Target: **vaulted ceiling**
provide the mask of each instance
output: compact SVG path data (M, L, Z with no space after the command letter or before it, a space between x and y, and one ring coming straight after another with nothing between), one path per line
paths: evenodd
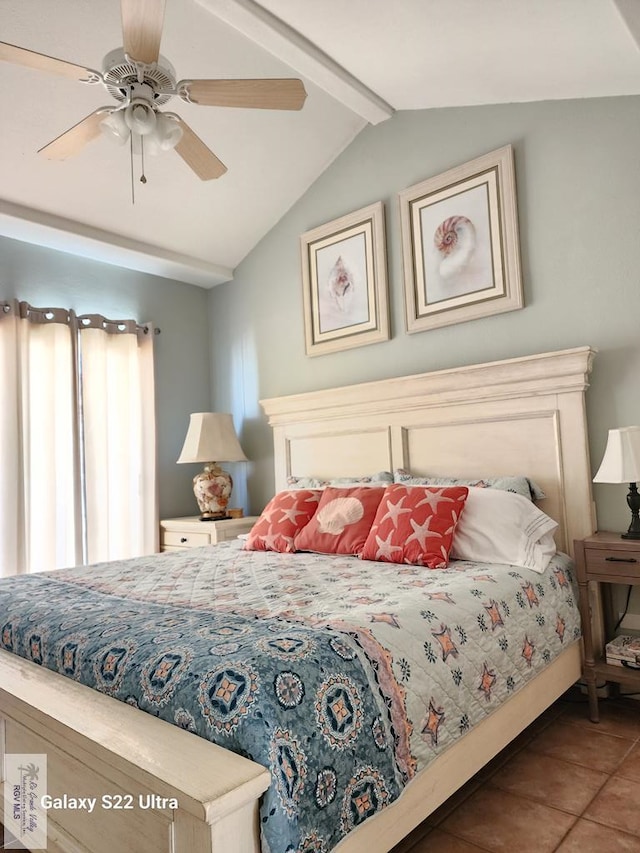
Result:
M260 0L167 0L161 50L180 78L301 78L309 95L301 112L202 106L173 99L170 105L227 166L228 172L217 180L200 181L174 151L145 159L143 184L139 156L131 159L128 147L115 147L107 138L98 137L72 158L53 162L36 152L99 106L114 103L105 88L0 61L0 234L209 287L232 278L234 268L366 125L386 121L396 110L636 94L640 93L640 3L636 0L378 0ZM102 71L103 56L122 44L119 0L1 0L0 37L3 41Z

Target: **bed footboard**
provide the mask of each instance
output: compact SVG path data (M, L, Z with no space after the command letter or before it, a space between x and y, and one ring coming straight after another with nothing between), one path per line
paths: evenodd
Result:
M6 652L0 650L0 751L4 753L47 754L48 794L54 798L96 798L91 814L85 809L49 809L48 814L48 851L71 853L111 853L114 849L143 853L259 853L258 799L270 784L270 775L266 768L145 713ZM3 759L0 768L4 781Z

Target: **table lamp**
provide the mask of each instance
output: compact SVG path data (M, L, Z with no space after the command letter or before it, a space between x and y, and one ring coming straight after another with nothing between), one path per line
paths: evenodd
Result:
M231 475L219 467L219 462L247 461L236 434L231 414L217 413L192 413L190 417L189 426L182 450L177 463L207 462L203 472L193 477L194 493L201 513L200 520L204 521L228 518L227 508L233 486Z
M631 522L627 532L620 535L625 539L640 539L640 497L637 487L637 482L640 478L640 425L609 430L606 448L601 464L593 480L597 483L629 483L629 492L627 496L627 502L632 514Z

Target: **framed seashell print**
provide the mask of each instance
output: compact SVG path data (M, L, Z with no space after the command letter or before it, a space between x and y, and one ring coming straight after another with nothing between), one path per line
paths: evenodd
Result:
M406 324L409 334L521 308L523 304L513 149L508 145L399 192L403 254Z
M305 233L300 237L306 354L310 357L389 340L389 329L384 208L382 202L377 202Z

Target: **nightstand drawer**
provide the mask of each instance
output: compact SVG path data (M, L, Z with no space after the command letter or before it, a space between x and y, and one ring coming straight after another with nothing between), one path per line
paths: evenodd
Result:
M587 573L613 577L625 577L629 575L640 575L640 551L627 550L613 553L611 550L585 549L585 565Z
M174 531L164 530L162 538L162 546L175 546L189 548L202 546L210 544L211 540L209 532L195 533L180 531Z
M189 517L160 520L160 547L162 551L177 551L200 546L212 545L236 539L240 535L248 533L258 519L254 516L246 517L241 516L218 520L201 522L198 517Z

